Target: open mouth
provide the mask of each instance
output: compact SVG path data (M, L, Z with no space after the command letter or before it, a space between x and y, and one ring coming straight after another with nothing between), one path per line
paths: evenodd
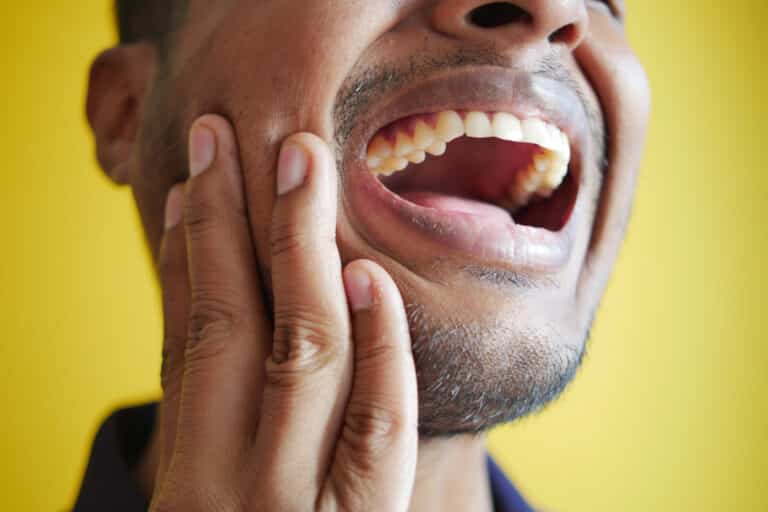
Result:
M591 150L586 110L577 92L567 82L499 67L473 66L438 74L368 100L369 112L349 138L348 171L344 173L344 185L353 227L374 249L411 268L429 268L449 261L464 266L524 274L532 278L560 272L571 263L575 247L589 228L589 201L585 196L594 175L584 164Z
M415 205L443 212L462 213L557 232L567 224L576 202L579 180L569 170L571 151L569 139L558 127L538 117L520 118L510 113L444 110L439 112L408 116L389 124L376 133L367 146L367 167L390 192Z

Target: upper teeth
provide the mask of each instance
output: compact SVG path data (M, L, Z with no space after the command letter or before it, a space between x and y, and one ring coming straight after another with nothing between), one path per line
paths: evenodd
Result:
M379 133L369 144L367 154L367 165L374 174L387 175L406 169L410 163L418 164L425 160L427 154L439 157L445 153L447 144L462 136L474 138L489 138L494 137L507 141L535 144L543 150L526 169L521 172L522 177L508 193L515 207L527 203L533 195L548 196L561 184L567 174L570 157L570 146L567 136L557 127L538 118L520 119L509 113L502 112L492 113L473 111L462 114L449 110L433 115L412 119L410 123L396 123L388 136Z

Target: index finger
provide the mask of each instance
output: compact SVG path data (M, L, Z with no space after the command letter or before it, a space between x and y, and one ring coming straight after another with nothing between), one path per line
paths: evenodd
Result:
M260 407L260 395L270 335L269 323L259 289L254 248L251 238L234 131L226 119L208 115L197 120L190 133L190 178L187 184L185 218L190 294L188 336L178 430L177 444L184 453L191 454L215 471L219 462L224 467L232 467L232 461L241 460L254 432Z

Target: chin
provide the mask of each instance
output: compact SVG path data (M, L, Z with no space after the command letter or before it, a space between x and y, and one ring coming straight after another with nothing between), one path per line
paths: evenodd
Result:
M446 437L464 434L479 434L501 424L508 423L537 411L556 399L572 380L581 364L586 346L587 332L569 336L562 332L554 322L526 322L525 318L511 316L491 315L494 319L470 322L447 318L428 303L408 306L414 355L418 378L420 435L424 438Z

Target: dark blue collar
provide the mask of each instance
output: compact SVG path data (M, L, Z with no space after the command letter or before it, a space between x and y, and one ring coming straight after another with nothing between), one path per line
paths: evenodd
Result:
M487 462L488 471L493 502L495 512L534 512L522 496L503 472L489 456Z

